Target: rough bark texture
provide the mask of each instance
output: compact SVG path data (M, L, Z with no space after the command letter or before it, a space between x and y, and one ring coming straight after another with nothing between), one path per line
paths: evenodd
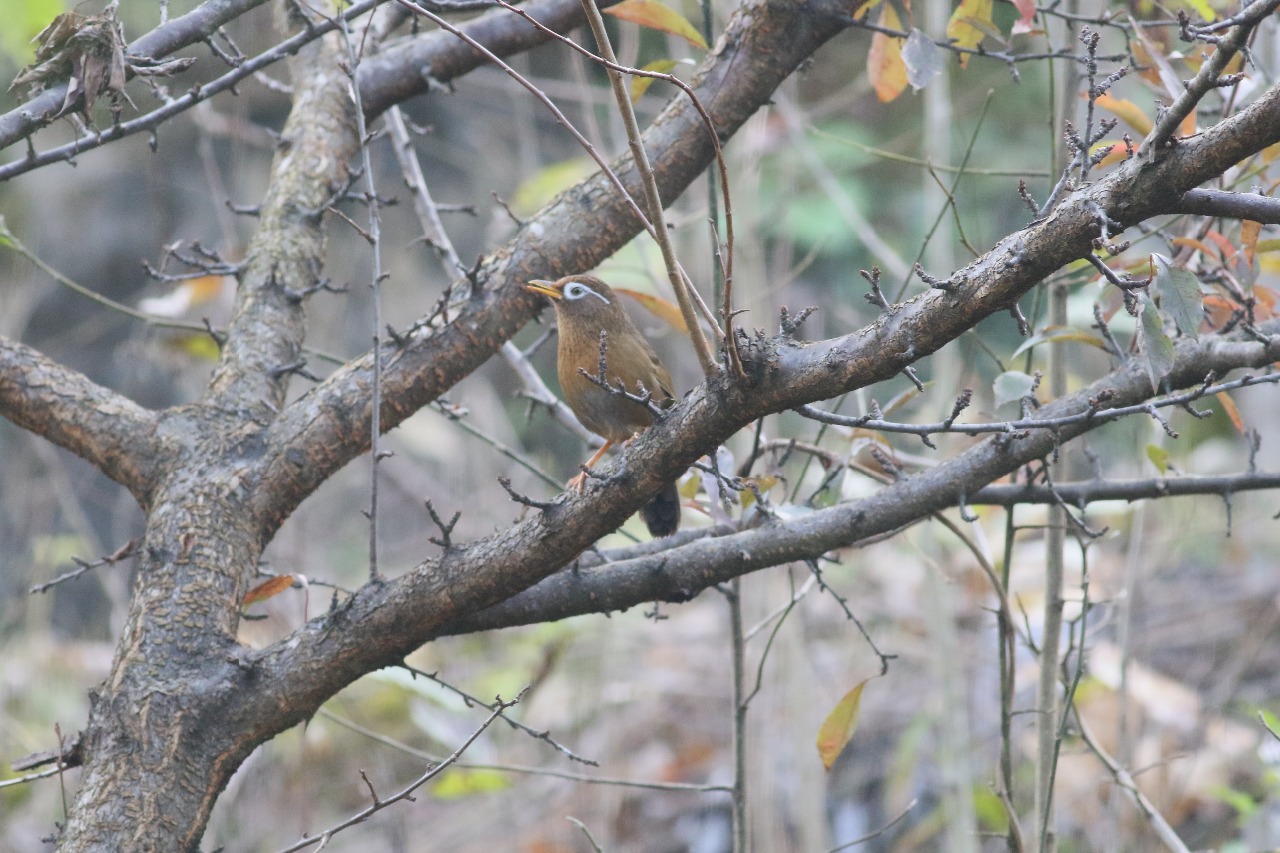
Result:
M696 388L601 472L608 478L487 539L452 548L393 581L371 584L278 644L254 653L235 643L240 600L264 547L298 503L370 445L372 353L351 362L287 406L289 372L305 336L304 292L320 277L325 255L321 210L343 183L359 143L338 34L312 41L293 61L295 107L282 137L260 223L242 273L233 325L217 371L202 401L155 414L16 344L0 339L0 413L82 456L129 489L148 512L136 593L108 680L94 694L82 742L83 782L61 842L63 850L195 851L215 800L246 755L269 738L306 718L342 687L437 636L623 607L655 598L678 599L747 571L819 555L933 513L1094 425L985 440L941 467L894 483L876 497L726 535L692 535L645 546L624 560L547 580L704 454L755 419L888 379L1031 291L1045 276L1090 252L1101 212L1125 226L1180 208L1186 192L1280 139L1280 88L1199 136L1143 162L1131 161L950 277L948 286L891 308L870 326L831 340L807 343L781 337L741 337L746 380L717 377ZM609 181L598 174L552 202L478 267L475 287L447 325L422 324L383 350L382 426L389 430L467 376L519 330L540 307L523 282L593 268L641 228ZM748 0L736 12L692 83L722 138L732 135L794 70L841 29L855 2ZM358 76L369 116L426 87L427 77L456 75L477 64L475 52L437 33L364 63ZM680 95L645 134L664 199L677 197L708 165L713 150L701 119ZM1169 385L1199 383L1207 370L1268 363L1280 355L1274 343L1209 341L1182 345ZM1147 375L1132 361L1080 394L1055 402L1045 415L1084 410L1090 394L1112 391L1118 404L1151 396ZM509 16L487 16L468 26L510 51L543 39ZM540 7L555 26L573 26L576 0L549 0ZM630 191L637 188L635 172L625 157L613 165Z

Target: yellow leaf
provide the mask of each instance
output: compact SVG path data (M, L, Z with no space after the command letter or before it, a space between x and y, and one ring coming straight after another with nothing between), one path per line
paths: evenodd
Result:
M1211 23L1217 20L1218 17L1216 12L1206 0L1181 0L1206 22Z
M448 769L432 786L432 796L443 800L458 799L478 794L490 793L508 788L512 784L501 772L486 768L460 768L455 766Z
M908 85L907 70L901 54L902 40L877 32L873 37L867 61L868 73L879 100L883 103L887 103L895 99ZM903 27L892 3L883 3L878 24L886 28L901 31Z
M241 605L246 607L250 604L270 598L291 587L294 581L293 576L287 574L274 577L267 580L250 590L244 597Z
M1149 133L1153 126L1153 122L1146 115L1138 105L1127 99L1116 98L1108 94L1098 96L1096 102L1098 106L1111 112L1140 134L1144 136Z
M754 483L758 492L765 496L779 481L778 477L771 475L763 475L763 476L752 478L746 478L745 483ZM740 499L744 510L752 505L755 500L755 494L751 489L746 489L741 494Z
M700 32L688 21L678 13L656 0L622 0L624 1L602 11L626 21L682 37L691 44L706 51L708 45Z
M630 83L630 97L633 104L639 100L656 79L651 77L633 76ZM659 59L645 65L642 70L650 71L658 73L666 73L670 71L678 64L678 60L668 59Z
M999 30L992 21L993 0L962 0L947 25L946 36L959 47L971 49L976 48L985 36L994 32L999 38ZM968 55L962 53L959 57L961 68L967 67Z
M639 302L642 306L669 325L687 335L688 331L678 305L668 300L658 296L633 290L628 288L616 287L615 291L626 295Z
M1146 453L1149 459L1161 475L1167 474L1168 470L1168 461L1171 453L1165 448L1150 443L1146 447Z
M858 684L843 697L832 710L819 728L816 744L820 757L825 769L830 770L839 755L852 738L859 720L861 695L867 679Z
M201 333L176 335L169 343L177 350L204 361L216 361L220 355L220 350L218 344L210 335Z

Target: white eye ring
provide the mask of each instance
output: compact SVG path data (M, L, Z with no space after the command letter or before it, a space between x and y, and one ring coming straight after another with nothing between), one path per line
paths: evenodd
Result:
M598 298L607 305L610 301L588 286L580 282L575 281L570 283L564 288L563 293L564 298L573 301L579 300L589 294Z

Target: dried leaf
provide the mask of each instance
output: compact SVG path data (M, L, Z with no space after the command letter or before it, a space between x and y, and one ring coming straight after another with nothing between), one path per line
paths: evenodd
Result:
M105 94L109 98L113 112L118 112L121 100L132 104L124 90L126 78L125 42L122 28L116 16L116 7L112 3L99 15L86 17L71 13L60 15L37 36L36 62L19 73L10 88L21 85L26 86L34 93L66 80L67 90L59 115L64 114L79 102L86 119L97 100Z
M830 770L839 755L850 741L856 729L859 720L861 695L867 679L858 684L841 699L828 715L819 728L816 743L820 758L825 769Z
M622 0L624 1L601 11L626 21L675 35L683 38L694 46L706 50L708 46L701 33L692 24L676 11L655 0Z
M292 586L294 582L293 576L287 574L270 578L247 592L242 602L242 606L246 607L254 603L268 599L277 595Z
M1248 263L1252 266L1256 254L1259 236L1261 228L1261 223L1255 221L1243 220L1241 227L1241 244Z
M877 32L873 37L867 60L868 74L879 100L883 103L888 103L898 97L908 84L907 71L902 56L902 40ZM892 3L885 2L882 6L878 22L880 26L895 30L902 30L902 24Z
M1144 136L1150 132L1153 126L1153 122L1136 103L1130 100L1113 97L1109 94L1102 94L1096 100L1097 106L1107 110L1123 121L1134 130Z
M1233 400L1226 391L1220 391L1215 396L1236 429L1242 435L1246 433L1246 428L1241 415Z
M1192 238L1182 237L1175 237L1170 242L1176 246L1185 246L1194 248L1211 258L1217 257L1212 248L1203 242Z
M1011 28L1011 34L1015 35L1032 33L1034 29L1033 25L1036 12L1035 0L1012 0L1015 9L1019 12L1020 16Z

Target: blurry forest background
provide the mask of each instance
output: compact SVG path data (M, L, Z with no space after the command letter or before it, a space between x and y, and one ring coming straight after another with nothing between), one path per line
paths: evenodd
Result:
M455 749L486 716L462 697L508 698L533 685L510 716L599 764L590 768L499 720L423 792L334 837L326 850L587 851L590 834L604 851L729 850L729 796L733 773L730 628L726 597L711 589L692 601L434 641L408 660L434 679L391 668L363 678L247 759L216 806L202 848L270 852L366 806L365 773L380 792L391 792ZM1019 634L1040 641L1047 509L1026 504L1015 511L984 505L831 555L818 582L803 562L745 576L741 584L747 675L748 818L755 851L825 851L894 824L858 850L1005 850L1008 819L996 785L1001 738L993 592L977 555L1006 572ZM879 314L858 271L877 267L890 302L927 290L911 264L943 278L1031 220L1017 184L1043 203L1066 163L1061 121L1085 110L1077 61L1016 62L939 52L938 75L885 101L886 70L869 64L873 32L855 26L825 45L726 146L735 226L734 293L742 327L775 332L780 309L818 308L800 329L812 341L870 324ZM1089 653L1074 700L1099 739L1191 849L1251 850L1280 844L1279 744L1263 723L1280 706L1280 591L1274 497L1259 493L1090 504L1067 540L1066 563L1068 673ZM159 281L145 267L176 273L197 245L237 260L255 223L230 209L259 204L289 98L274 67L159 128L0 183L0 213L9 232L53 270L103 296L162 318L227 323L234 279L214 276L193 282ZM30 591L138 536L144 517L129 494L78 457L0 420L0 779L22 776L7 765L85 726L87 692L106 677L130 601L131 561L103 565L34 595ZM520 376L495 359L388 435L383 446L380 561L391 577L421 562L437 532L422 503L458 519L454 540L478 539L522 516L497 480L550 500L589 448L528 398ZM402 106L414 147L454 248L465 266L502 243L549 198L596 168L546 109L496 67L484 66ZM126 317L66 287L20 251L0 246L0 332L153 409L197 399L217 355L208 337ZM1214 417L1169 413L1176 441L1150 416L1131 417L1089 433L1062 479L1188 477L1238 472L1272 464L1278 444L1276 390L1267 385L1196 403ZM339 472L292 515L265 553L264 569L309 581L247 608L240 639L263 647L325 611L335 585L354 589L367 577L368 469L363 461ZM820 424L786 412L764 422L771 447L752 473L784 517L877 491L887 455L908 471L923 470L979 439L939 435L935 452L914 437ZM1001 396L998 375L1044 371L1049 345L1028 348L1010 316L998 314L916 367L923 392L906 375L843 399L841 412L923 422L945 420L962 388L973 388L972 421L1018 418L1020 392ZM1070 720L1061 749L1055 789L1061 850L1155 850L1156 834ZM400 328L429 312L451 278L423 233L387 136L370 143L383 209L383 321ZM369 246L355 229L330 216L327 279L346 291L311 296L308 369L321 374L370 346ZM509 58L608 157L627 144L603 71L551 43ZM1124 347L1136 332L1117 291L1083 261L1065 269L1069 389L1076 390L1114 364L1091 327L1098 304ZM1134 28L1185 11L1205 21L1237 10L1216 0L1120 4L1084 0L1051 9L1116 22L1101 29L1102 76L1131 61L1152 63ZM77 783L74 772L0 790L0 848L40 851ZM997 2L978 37L990 52L1084 54L1070 15L1039 14L1028 32L1012 35L1019 9ZM1127 234L1138 274L1149 253L1177 254L1171 236L1193 237L1218 260L1246 251L1239 221L1181 218ZM667 211L682 262L709 300L714 279L707 188L696 185ZM1012 739L1016 812L1031 806L1036 657L1018 642ZM671 59L682 76L704 53L681 37L610 18L621 64ZM854 738L829 771L814 746L826 714L882 665L848 613L891 660L886 675L866 683ZM0 80L11 81L33 58L32 39L64 6L26 1L4 9ZM642 236L598 268L609 283L671 300L657 248ZM1208 96L1205 125L1280 73L1280 30L1272 18L1258 28L1246 83ZM1132 73L1112 89L1113 104L1135 141L1167 95L1157 74ZM685 391L702 378L687 338L636 303L631 311ZM252 56L279 40L266 5L230 23L226 40ZM1170 25L1142 30L1161 61L1189 78L1201 60ZM197 4L124 2L118 13L128 39ZM685 481L687 529L729 520L691 473ZM943 0L916 0L910 23L940 40L957 7ZM1267 229L1252 236L1259 293L1278 284ZM1045 287L1021 302L1034 335L1051 324ZM738 469L757 438L748 429L725 445L722 468ZM635 100L643 125L672 95L660 82ZM531 356L554 391L554 339ZM549 310L515 339L525 349L545 334L553 317ZM199 45L190 79L208 77L219 60ZM635 518L601 547L645 537ZM155 98L136 80L128 89L140 108ZM1262 162L1241 188L1272 183ZM733 5L710 3L714 32ZM909 11L888 0L868 20ZM0 97L3 112L24 101L16 89ZM672 3L700 27L701 7ZM70 118L44 132L70 138ZM0 164L23 157L20 144L0 154ZM585 776L653 785L592 784ZM185 77L156 83L182 92Z

